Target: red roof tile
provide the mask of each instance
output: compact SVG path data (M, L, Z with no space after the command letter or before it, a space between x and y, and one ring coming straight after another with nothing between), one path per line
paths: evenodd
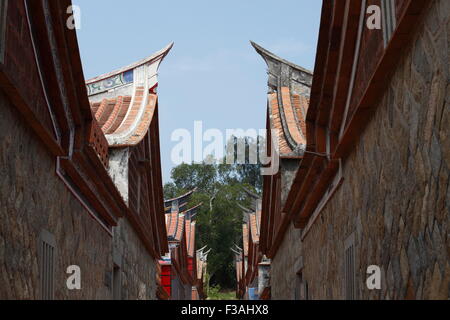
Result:
M188 256L190 257L194 257L195 251L195 246L196 226L196 222L188 219L186 219L186 236L187 244Z
M254 243L258 243L259 241L259 233L258 226L257 217L255 213L251 213L250 215L249 213L249 220L251 233L252 239Z
M305 69L279 57L252 42L252 44L266 62L269 68L269 84L268 110L270 125L270 129L275 129L279 130L279 141L280 156L284 158L295 158L302 157L306 146L306 135L305 128L306 110L308 109L310 92L312 81L312 73Z
M248 256L249 241L249 237L248 226L245 222L243 225L243 245L244 255L247 256Z
M157 85L157 71L161 62L171 49L173 44L172 44L150 57L116 71L103 75L87 81L87 87L91 104L91 110L108 141L109 148L125 147L137 145L146 136L153 118L157 105L157 96L154 92L154 89Z

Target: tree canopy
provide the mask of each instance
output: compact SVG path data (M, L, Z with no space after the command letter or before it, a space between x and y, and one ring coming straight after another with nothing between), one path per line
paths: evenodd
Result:
M206 161L200 164L182 164L174 168L171 173L172 182L166 183L164 187L165 199L177 197L197 187L197 191L191 198L189 205L190 207L203 203L196 217L197 225L196 237L197 241L197 249L207 245L212 250L208 257L208 271L211 285L218 285L222 288L229 289L235 289L235 277L234 254L230 249L236 244L242 246L242 229L243 213L238 204L250 207L252 202L243 188L246 188L260 194L262 187L262 180L260 174L260 164L226 164L222 162L214 164L205 164L212 162Z

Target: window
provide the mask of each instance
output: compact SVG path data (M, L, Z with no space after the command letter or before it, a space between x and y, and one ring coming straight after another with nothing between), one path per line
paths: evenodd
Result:
M309 298L309 292L308 283L303 278L303 273L300 271L297 275L296 280L295 291L295 295L294 299L297 300L308 300Z
M345 241L344 265L345 273L345 298L348 300L356 300L355 275L355 248L354 233Z
M113 271L113 300L121 300L121 287L122 289L121 280L121 269L119 266L115 265Z
M56 244L55 237L47 231L43 230L40 236L38 249L39 263L40 289L41 300L54 300L54 286L55 264L55 252Z
M136 206L137 210L137 214L140 215L141 211L141 195L142 191L141 184L141 170L138 171L137 192L137 202Z
M305 296L305 300L309 300L309 288L308 283L309 282L305 281L305 294L304 292Z
M8 0L0 0L0 63L3 63L5 50L5 46L6 40L5 42L6 24L6 20L7 10Z
M296 281L295 290L295 294L294 299L297 300L301 300L302 298L302 293L303 281L303 277L301 273L299 274L297 274Z
M388 44L396 27L396 13L395 0L381 0L382 12L383 34L385 47Z
M121 295L122 288L121 275L122 259L122 255L116 251L114 249L113 254L113 259L114 265L112 278L113 290L113 300L121 300L122 298L122 293Z

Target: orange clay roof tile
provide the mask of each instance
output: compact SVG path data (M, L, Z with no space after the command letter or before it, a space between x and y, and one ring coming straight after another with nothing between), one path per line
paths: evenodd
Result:
M306 145L305 118L308 107L313 75L311 72L301 67L279 57L253 42L253 46L266 62L269 76L268 80L269 94L269 112L270 120L268 129L275 129L279 130L279 146L280 156L284 158L298 158L303 156Z
M243 225L243 245L244 255L247 256L248 256L249 240L248 226L245 222Z
M256 214L252 213L253 214L249 214L250 227L253 243L259 243L259 232L257 223L257 219Z

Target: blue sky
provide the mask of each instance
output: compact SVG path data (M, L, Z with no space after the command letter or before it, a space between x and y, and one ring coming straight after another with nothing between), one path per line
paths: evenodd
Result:
M215 128L222 130L238 128L247 129L251 128L260 129L265 128L267 82L266 65L248 42L252 40L278 55L308 69L313 70L320 18L322 0L242 0L214 1L210 0L172 1L132 0L125 1L113 0L73 0L81 8L81 29L77 31L85 77L90 78L129 64L148 56L174 41L175 46L160 67L158 92L159 96L161 153L164 181L168 181L173 164L170 158L171 150L177 143L170 140L174 129L183 128L193 132L194 121L202 120L204 129Z

